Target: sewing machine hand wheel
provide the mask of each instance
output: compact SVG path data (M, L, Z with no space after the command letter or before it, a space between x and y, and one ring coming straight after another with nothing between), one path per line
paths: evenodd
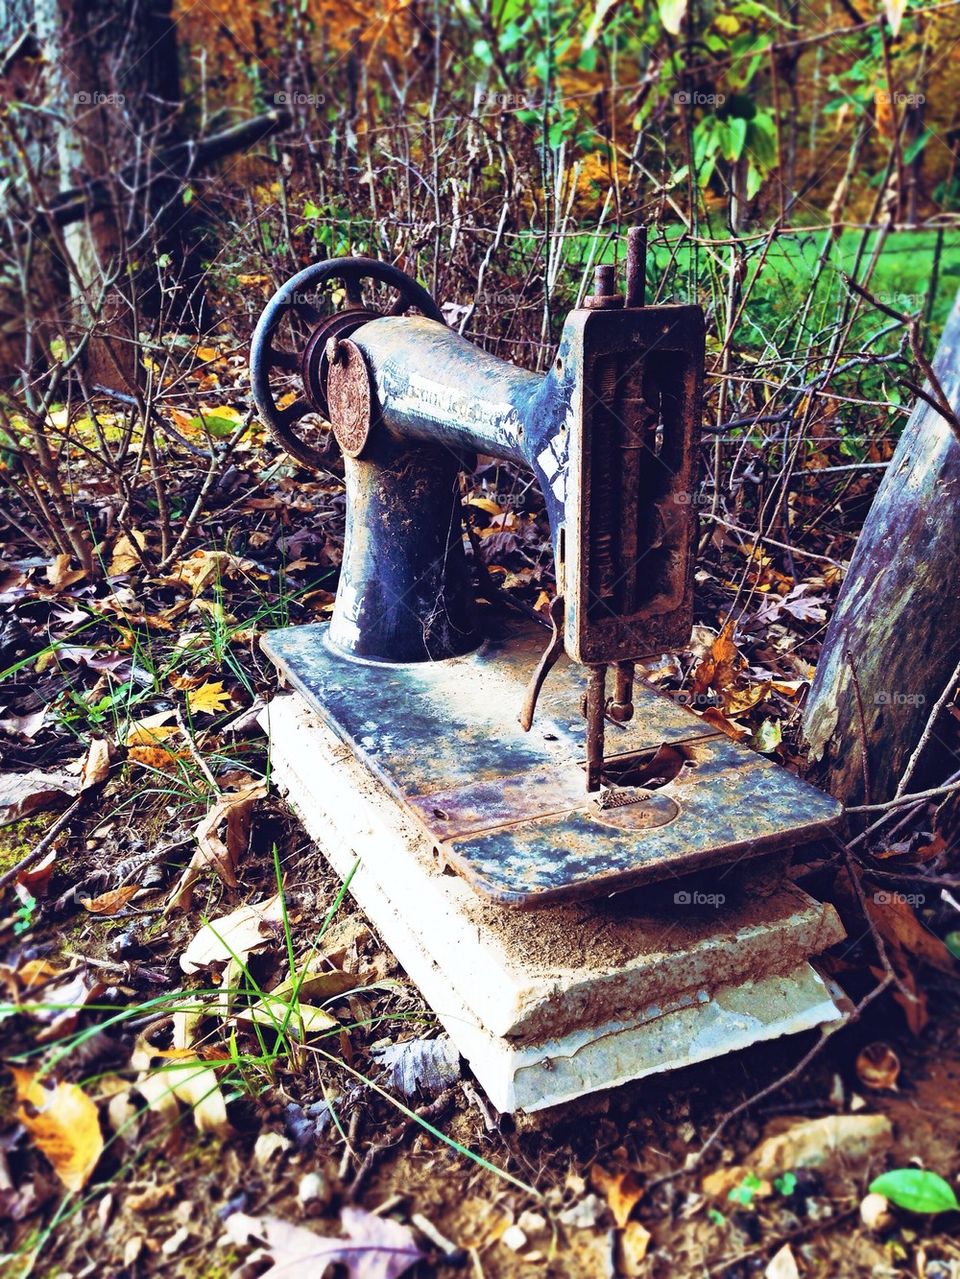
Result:
M280 287L267 304L258 321L252 338L250 363L252 392L261 418L279 444L300 463L318 470L326 465L322 451L305 441L292 430L295 424L311 413L327 418L326 385L327 362L326 345L331 337L345 338L362 325L384 314L401 315L414 307L428 318L445 323L440 307L422 286L396 267L370 258L346 257L316 263L295 274ZM387 311L364 307L360 282L367 278L396 289L400 295ZM287 407L279 408L271 382L272 372L300 373L303 390ZM344 282L347 306L327 317L314 303L314 298L331 279ZM301 351L284 350L275 344L280 324L288 315L310 331Z

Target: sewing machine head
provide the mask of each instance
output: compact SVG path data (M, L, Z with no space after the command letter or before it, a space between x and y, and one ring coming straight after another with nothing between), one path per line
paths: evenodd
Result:
M266 638L267 652L336 730L420 819L450 862L497 899L526 906L557 897L609 891L777 847L826 821L818 793L789 777L773 786L770 763L733 746L712 726L633 679L636 660L687 645L692 627L698 449L705 327L699 306L644 306L645 232L629 232L625 296L617 291L613 266L597 267L593 294L567 316L553 364L545 375L526 371L482 351L446 325L431 295L398 269L367 259L340 259L307 267L278 290L258 321L251 356L252 386L260 414L290 454L311 466L324 461L292 428L311 413L329 421L344 458L347 516L341 576L329 629L297 627ZM460 474L479 456L511 460L532 470L543 493L555 557L557 593L550 612L554 632L545 650L529 626L492 637L481 630L462 524ZM763 772L769 813L737 823L725 813L721 789ZM398 289L399 300L384 314L363 304L361 279ZM280 369L300 382L294 402L279 408L271 378ZM282 350L279 334L290 316L305 326L300 351ZM343 282L347 308L325 317L322 300L332 281ZM544 679L563 651L576 665L565 664L541 696ZM637 837L660 831L656 845Z
M297 274L277 293L259 320L253 346L254 392L261 414L290 452L308 463L319 460L291 433L294 421L312 411L328 418L345 457L347 521L342 573L329 634L330 643L345 656L379 662L435 661L469 652L481 642L470 569L463 548L459 472L479 454L526 464L539 480L550 522L558 597L551 614L568 656L591 667L586 713L591 729L587 788L600 786L604 715L623 721L632 714L632 662L687 643L692 623L692 586L696 531L694 493L704 349L703 315L698 306L643 306L644 232L638 228L629 235L626 298L616 290L612 266L597 268L594 294L568 316L553 365L543 377L486 354L451 329L428 294L396 269L358 258L321 263ZM289 357L273 348L277 327L291 309L317 321L299 359L304 395L279 411L270 384L270 366L290 367ZM376 315L360 307L359 281L365 275L397 285L403 310L416 306L422 315ZM315 309L316 291L334 277L346 281L352 307L324 320ZM616 667L616 691L608 704L605 694L605 671ZM538 686L534 683L522 713L529 728Z

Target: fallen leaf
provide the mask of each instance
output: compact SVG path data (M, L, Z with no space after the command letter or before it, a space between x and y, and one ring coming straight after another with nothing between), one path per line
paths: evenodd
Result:
M47 568L45 574L48 582L52 589L56 591L63 590L81 580L87 575L84 569L70 570L71 558L69 554L58 554Z
M645 1259L653 1236L641 1222L631 1221L626 1223L620 1234L618 1242L618 1273L631 1279L636 1279L649 1274Z
M442 1035L432 1039L417 1039L389 1045L373 1053L377 1061L388 1070L388 1083L408 1100L419 1093L429 1097L435 1096L461 1077L460 1054L449 1036Z
M112 743L105 739L94 738L91 741L81 767L80 776L80 791L85 791L104 782L109 775L114 749Z
M236 1013L236 1019L241 1022L250 1021L278 1031L285 1027L287 1032L299 1036L301 1028L304 1036L320 1034L340 1026L338 1020L320 1008L298 1001L294 1003L277 998L271 993L260 1000Z
M77 780L65 772L44 772L40 770L32 770L25 773L11 773L0 775L0 825L7 825L20 820L39 810L59 807L77 793Z
M48 1159L62 1183L72 1192L79 1192L87 1182L99 1159L104 1145L95 1104L77 1085L70 1083L52 1084L35 1072L11 1065L19 1102L18 1117L36 1145Z
M230 694L224 690L223 681L218 681L204 684L187 692L187 701L192 712L212 714L223 711L230 703Z
M114 545L110 562L108 566L108 576L122 575L127 574L140 566L141 560L136 548L142 552L146 546L146 534L137 530L132 530L130 535L123 534L119 537Z
M229 887L237 887L235 869L240 853L246 848L253 804L268 793L266 781L252 781L237 790L223 793L199 824L196 833L198 847L172 893L167 908L189 909L193 886L202 870L211 865ZM225 837L221 838L219 831L221 824L225 824Z
M865 893L865 902L869 916L885 939L901 949L906 955L918 957L945 974L955 977L958 971L956 962L943 942L920 922L903 894L882 892Z
M289 1000L295 993L299 999L311 1002L322 1002L358 988L364 983L355 975L338 969L313 973L309 970L298 978L287 978L270 991L270 997Z
M362 1209L347 1207L342 1210L341 1219L347 1238L323 1237L304 1227L295 1225L275 1217L256 1217L241 1213L231 1214L224 1223L227 1236L232 1246L261 1245L262 1250L255 1254L257 1261L272 1262L272 1267L261 1274L261 1279L287 1279L294 1273L322 1276L330 1266L338 1264L345 1268L350 1279L396 1279L423 1258L410 1228L385 1217L379 1217Z
M702 713L701 718L706 722L718 728L733 740L738 741L750 736L750 730L744 726L730 720L716 707L707 707Z
M179 725L168 723L173 717L173 711L165 710L133 722L128 727L123 739L123 745L127 747L154 746L161 743L171 736L179 732Z
M282 924L283 906L280 895L276 894L266 902L244 905L231 913L208 922L199 930L180 957L180 966L183 972L189 974L217 963L234 957L244 962L250 953L265 946L275 934L276 926Z
M40 861L20 871L16 877L16 884L26 889L35 897L44 897L47 893L57 856L56 849L51 849Z
M209 584L222 578L254 573L258 576L263 576L254 563L222 551L197 550L176 565L174 580L189 586L195 597Z
M81 903L89 913L110 916L117 914L133 897L142 887L138 884L129 884L104 893L94 898L81 898Z
M797 1168L820 1167L835 1162L860 1161L885 1149L893 1142L892 1124L885 1115L832 1115L795 1124L785 1131L765 1139L745 1160L748 1167L763 1177L771 1177Z
M644 1190L635 1173L629 1170L612 1173L595 1164L591 1169L591 1181L595 1188L605 1196L611 1212L618 1227L625 1228L635 1206L643 1196Z
M211 1132L225 1138L232 1130L227 1116L225 1100L213 1068L188 1051L181 1054L173 1050L161 1055L170 1059L144 1073L137 1081L135 1086L151 1109L171 1119L179 1116L178 1101L190 1107L195 1125L199 1132Z

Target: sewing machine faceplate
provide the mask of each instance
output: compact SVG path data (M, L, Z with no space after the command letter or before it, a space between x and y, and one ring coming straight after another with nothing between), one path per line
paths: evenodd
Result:
M378 664L348 659L326 644L327 625L309 625L273 632L264 639L264 650L294 687L426 830L444 862L466 878L478 892L504 905L526 908L614 893L797 845L824 832L840 817L841 805L777 765L742 746L649 685L636 685L634 720L607 724L606 789L599 800L584 793L585 721L576 713L586 680L583 667L563 659L543 691L533 731L524 734L516 720L524 688L543 643L543 630L524 620L498 619L494 633L476 653L432 663Z

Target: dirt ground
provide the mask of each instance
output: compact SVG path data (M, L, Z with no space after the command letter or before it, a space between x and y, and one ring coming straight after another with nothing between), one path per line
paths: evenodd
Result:
M408 1099L443 1134L529 1187L522 1191L409 1120L373 1086L391 1083L375 1056L379 1045L436 1035L436 1024L367 921L344 898L325 935L324 952L361 990L326 1005L349 1031L322 1042L324 1051L279 1060L273 1070L234 1071L226 1094L229 1131L203 1134L186 1108L175 1122L144 1110L134 1094L135 1118L107 1148L81 1196L67 1196L7 1105L2 1147L7 1175L0 1196L6 1275L161 1275L208 1279L233 1273L250 1251L226 1239L225 1221L233 1212L275 1217L336 1236L342 1208L356 1205L412 1227L424 1257L411 1274L478 1277L643 1275L652 1278L701 1275L948 1276L959 1272L958 1213L927 1217L895 1212L885 1229L870 1232L860 1221L860 1204L873 1177L887 1168L920 1164L952 1180L960 1167L960 1004L950 977L925 973L930 1019L921 1036L912 1035L888 992L879 996L796 1077L730 1120L702 1160L697 1152L733 1110L791 1070L817 1040L811 1032L663 1076L657 1076L535 1116L500 1116L489 1110L466 1068L446 1087ZM190 915L161 917L148 903L110 918L62 910L59 921L3 949L8 969L40 957L103 975L99 1008L154 998L184 978L176 962L202 914L215 915L270 892L276 872L269 851L276 846L293 937L298 951L337 894L337 883L281 801L259 806L237 890L208 885ZM753 1191L742 1189L751 1152L765 1135L829 1115L884 1115L893 1126L893 1143L852 1159L840 1156ZM130 1046L145 1032L159 1051L170 1044L169 1018L144 1015L93 1034L66 1064L105 1111L129 1083ZM888 1046L901 1067L894 1087L870 1087L860 1051L878 1041ZM28 1047L36 1024L23 1014L5 1020L6 1057ZM266 985L282 964L282 936L251 960ZM211 1060L223 1061L223 1038L214 1034L198 1040ZM311 1122L325 1098L335 1101L336 1122ZM727 1167L741 1168L717 1189L704 1179ZM769 1269L786 1243L796 1269ZM85 865L70 864L74 882L97 868L93 852Z

